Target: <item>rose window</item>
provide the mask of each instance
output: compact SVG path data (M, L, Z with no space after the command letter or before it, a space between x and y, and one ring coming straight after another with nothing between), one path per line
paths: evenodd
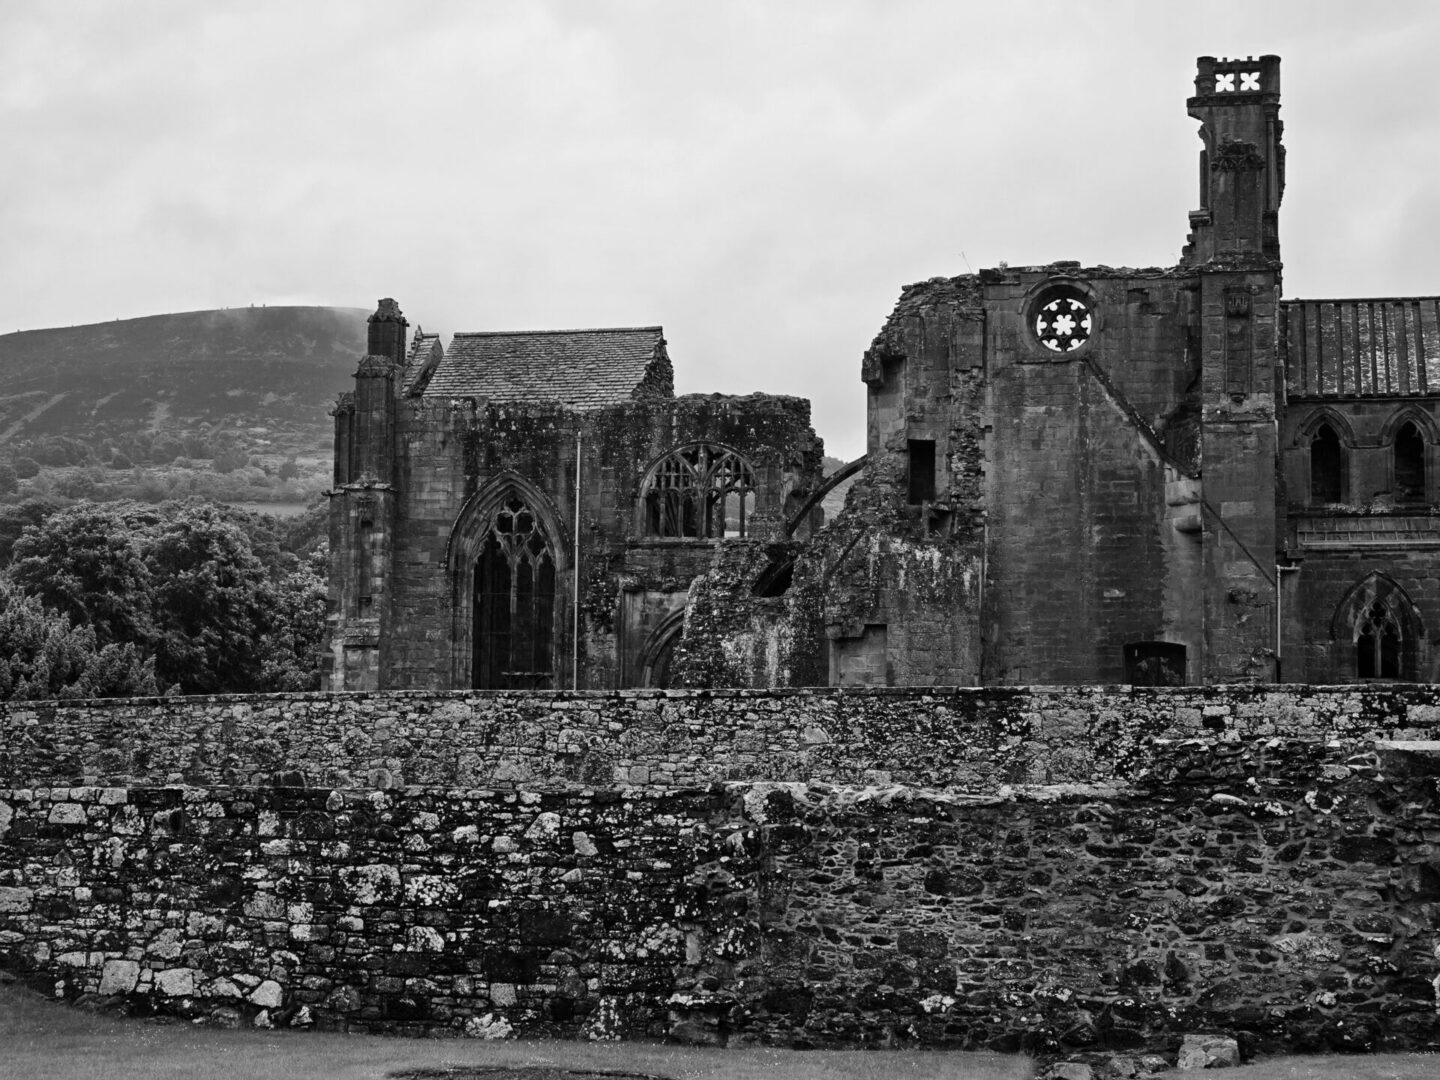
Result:
M1076 292L1067 289L1061 294L1043 298L1035 316L1035 334L1040 343L1051 351L1063 353L1077 349L1090 339L1093 326L1092 314L1088 301Z

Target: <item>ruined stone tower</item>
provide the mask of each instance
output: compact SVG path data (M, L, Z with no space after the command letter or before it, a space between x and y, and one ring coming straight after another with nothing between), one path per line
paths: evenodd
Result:
M1180 264L1143 270L1070 262L996 269L909 286L861 364L869 402L868 463L846 513L812 545L810 576L821 580L832 681L866 683L1206 683L1435 677L1426 627L1440 617L1436 469L1440 336L1436 300L1282 301L1278 213L1285 184L1278 56L1240 59L1199 58L1188 114L1200 122L1199 202Z

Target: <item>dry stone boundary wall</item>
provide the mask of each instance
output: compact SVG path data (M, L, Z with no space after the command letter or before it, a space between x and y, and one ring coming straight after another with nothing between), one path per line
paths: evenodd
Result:
M386 788L414 786L542 790L588 785L686 787L736 780L812 781L865 786L900 784L929 789L995 793L1009 785L1119 782L1144 769L1143 747L1154 740L1249 740L1273 737L1427 739L1440 732L1440 687L1412 686L1380 689L1349 687L1221 687L1162 690L1121 687L564 692L340 693L0 704L0 780L15 785L123 785L135 783Z
M560 694L329 695L12 706L0 716L0 965L58 996L96 995L211 1022L456 1035L666 1035L695 1042L993 1047L1046 1053L1175 1051L1186 1032L1227 1032L1254 1051L1440 1046L1440 772L1434 691L1414 688L1076 689Z

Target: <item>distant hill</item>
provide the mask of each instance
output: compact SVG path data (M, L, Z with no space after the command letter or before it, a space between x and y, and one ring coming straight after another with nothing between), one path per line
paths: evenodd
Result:
M365 345L365 310L312 307L261 307L162 315L81 326L0 334L0 445L21 436L54 435L89 436L98 428L124 430L227 425L328 427L324 418L336 394L346 386Z
M173 314L0 335L0 464L9 461L25 482L10 498L30 494L57 494L63 497L161 497L192 492L220 498L291 499L322 482L329 455L331 423L328 413L337 394L350 386L355 363L366 347L366 310L316 307L252 307ZM223 483L176 480L176 471L223 474L231 478ZM76 469L89 470L88 479L73 480ZM119 486L149 490L93 490Z

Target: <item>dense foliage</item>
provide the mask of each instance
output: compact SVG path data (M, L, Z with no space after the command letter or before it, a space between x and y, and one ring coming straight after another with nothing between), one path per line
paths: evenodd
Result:
M38 599L27 595L8 583L0 580L0 700L153 695L158 692L153 660L142 656L140 649L130 643L99 646L93 628L74 626L66 616L45 609Z
M101 505L82 503L67 507L21 504L13 518L0 521L0 547L8 547L10 590L49 618L88 638L92 653L114 667L119 656L142 658L160 689L189 694L317 689L319 653L325 613L324 552L315 521L303 519L291 524L208 503L192 501L152 505L128 502ZM114 677L102 683L97 675L90 680L106 694L155 692L140 681ZM0 697L17 695L0 683Z

